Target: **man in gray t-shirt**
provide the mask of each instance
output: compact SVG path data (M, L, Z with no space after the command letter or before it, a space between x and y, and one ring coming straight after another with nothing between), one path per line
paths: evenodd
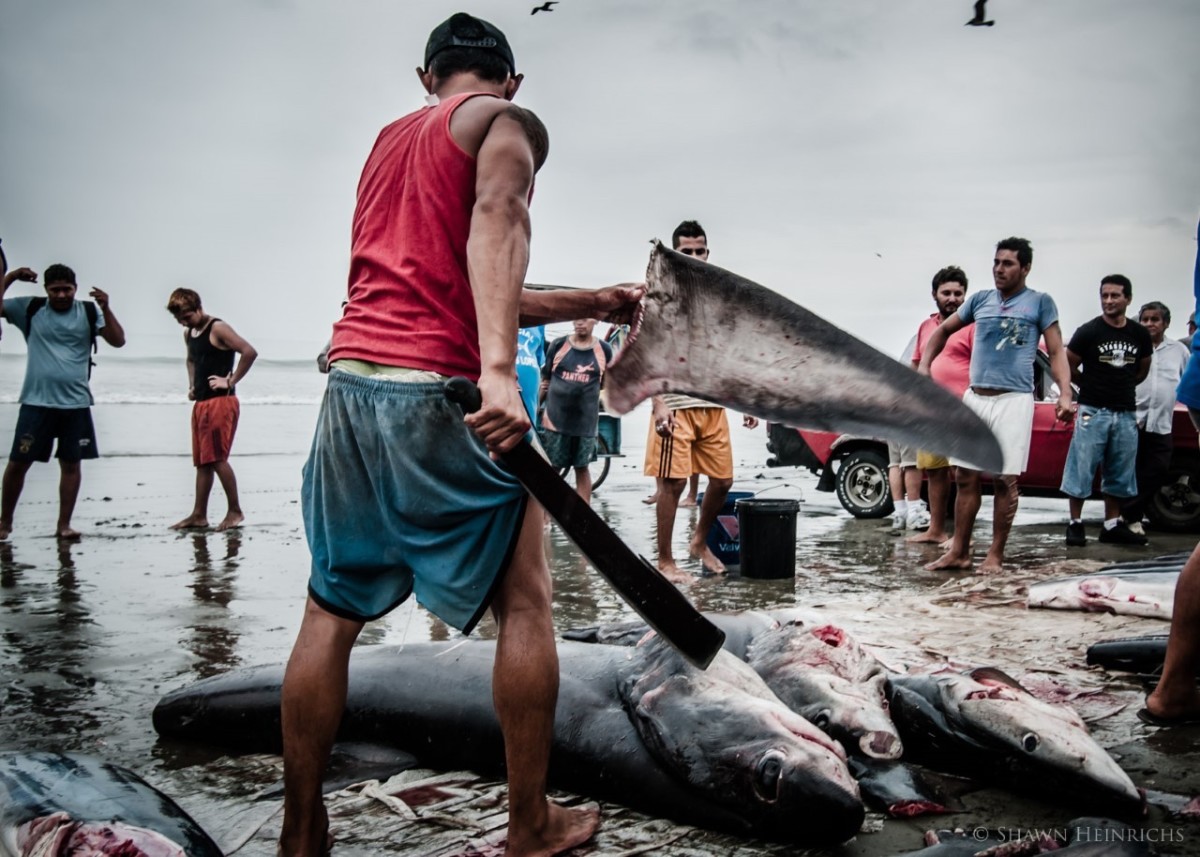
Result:
M46 269L43 279L46 298L20 297L3 300L3 318L23 332L28 346L26 370L13 446L4 474L0 502L0 540L11 534L15 509L24 485L25 475L34 461L47 462L55 444L60 465L60 508L55 534L59 539L77 539L80 534L71 527L71 519L81 482L81 459L98 457L90 411L92 400L89 385L90 351L96 334L114 347L121 347L126 343L123 329L112 313L107 293L95 287L90 293L95 303L94 311L75 298L77 288L75 272L65 265L55 264ZM6 276L4 290L11 284Z
M1060 420L1069 421L1073 417L1070 373L1053 298L1025 286L1032 262L1032 247L1026 239L1013 237L998 242L993 263L995 289L975 293L934 331L925 347L918 371L929 376L931 363L943 349L949 336L968 324L976 324L970 369L970 385L962 400L984 420L999 442L1004 455L1003 472L994 475L993 540L979 572L1001 572L1004 550L1018 506L1017 479L1027 465L1033 416L1033 367L1040 338L1044 338L1054 380L1060 391L1055 413ZM970 462L950 461L957 466L957 493L952 546L940 559L925 566L929 570L970 570L973 564L970 546L972 528L981 503L980 472L969 467Z

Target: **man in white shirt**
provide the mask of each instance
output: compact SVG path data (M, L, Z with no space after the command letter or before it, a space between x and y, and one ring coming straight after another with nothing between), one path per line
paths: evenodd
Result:
M1153 349L1150 373L1136 388L1136 418L1138 429L1138 447L1136 463L1137 496L1122 505L1122 518L1136 534L1144 534L1142 522L1147 505L1162 486L1168 473L1173 450L1172 427L1177 385L1190 357L1188 348L1181 342L1164 337L1171 320L1170 310L1161 302L1155 301L1142 305L1138 321L1150 333Z

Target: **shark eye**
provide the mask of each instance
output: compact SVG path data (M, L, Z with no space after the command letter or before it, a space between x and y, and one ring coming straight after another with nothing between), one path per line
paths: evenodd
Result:
M783 771L783 755L775 751L770 751L764 755L757 768L755 783L755 789L764 800L773 804L779 797L780 783Z
M824 731L828 728L831 718L831 713L829 709L822 709L814 715L811 721L816 727Z
M1033 753L1038 747L1040 743L1040 739L1038 735L1031 732L1024 735L1021 740L1021 745L1024 751L1028 753Z

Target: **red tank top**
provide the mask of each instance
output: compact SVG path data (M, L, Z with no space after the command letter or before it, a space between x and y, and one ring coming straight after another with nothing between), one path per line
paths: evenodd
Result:
M334 325L329 361L347 358L477 378L481 370L476 315L467 272L466 248L475 196L476 160L459 147L449 130L451 114L463 101L480 93L463 93L405 116L382 130L360 177L353 224L348 300L341 319Z

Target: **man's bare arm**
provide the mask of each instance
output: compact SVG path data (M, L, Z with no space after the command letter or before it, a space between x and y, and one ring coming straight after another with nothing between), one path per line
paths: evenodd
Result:
M1068 346L1065 351L1072 382L1077 385L1081 383L1082 379L1081 364L1082 366L1082 357L1074 352Z
M239 355L237 364L228 379L221 379L222 383L228 381L228 388L232 389L248 372L258 355L256 349L242 337L226 322L218 321L213 326L211 335L215 340L215 344L220 348L234 351ZM223 387L214 387L220 389Z
M475 197L467 248L467 268L477 316L481 364L479 384L483 406L466 421L493 451L506 451L517 443L530 426L516 383L515 367L520 299L529 256L530 228L528 201L536 167L535 153L522 122L517 121L507 109L494 115L478 150Z
M1140 384L1147 378L1151 368L1152 357L1147 357L1139 360L1136 373L1135 383Z
M1071 386L1071 373L1068 362L1067 351L1063 344L1060 326L1056 321L1042 332L1047 348L1047 352L1050 362L1051 373L1060 390L1059 398L1056 404L1056 415L1059 420L1066 422L1073 418L1073 392Z
M563 289L545 290L523 289L520 298L520 326L524 327L570 321L580 318L595 318L599 320L619 324L627 324L633 321L637 305L645 293L645 285L640 283L624 283L596 290L580 289Z
M917 371L924 375L930 375L930 367L932 363L945 347L949 337L963 327L964 323L956 313L951 315L934 330L925 346L920 363L917 367Z

